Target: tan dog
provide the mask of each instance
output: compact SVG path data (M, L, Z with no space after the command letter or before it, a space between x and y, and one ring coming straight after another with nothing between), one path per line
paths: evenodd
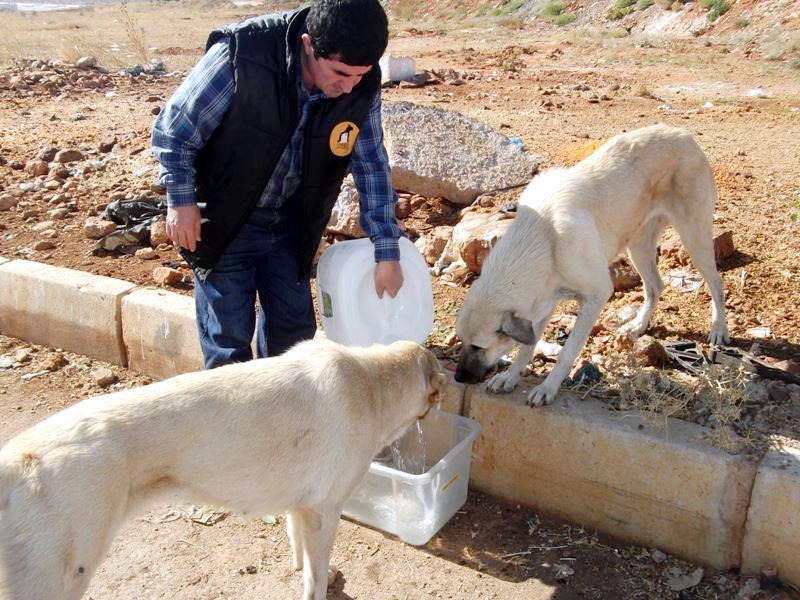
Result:
M0 452L0 596L6 600L79 600L124 520L153 501L167 499L221 505L252 515L286 513L295 569L304 569L304 600L322 600L326 594L329 559L343 505L379 450L399 437L418 418L425 415L446 383L437 360L427 349L410 342L397 342L387 347L347 348L323 340L301 343L282 356L226 366L214 370L182 375L165 381L80 402L14 437Z
M709 339L712 344L727 343L723 282L715 267L713 244L713 212L717 194L712 171L706 156L687 131L658 125L616 136L571 169L552 169L535 178L523 192L514 223L489 254L480 277L470 289L457 318L456 332L463 344L455 378L459 382L478 383L495 365L499 357L517 344L523 345L511 367L490 380L489 391L508 392L516 386L555 307L562 299L575 299L581 304L577 321L551 373L529 394L528 402L537 406L552 400L588 338L602 308L614 291L607 267L626 249L644 284L645 300L635 319L621 331L631 338L644 333L664 285L656 266L658 240L668 220L675 227L688 253L707 283L712 296L712 325Z

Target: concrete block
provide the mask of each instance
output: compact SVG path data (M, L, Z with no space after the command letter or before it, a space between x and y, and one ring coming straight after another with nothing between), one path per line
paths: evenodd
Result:
M202 370L203 362L195 321L195 308L193 298L157 288L148 287L136 290L124 298L122 304L122 331L124 343L127 350L130 368L157 379L162 379L186 372Z
M559 396L553 405L538 409L524 406L525 389L510 395L496 396L468 388L463 413L481 423L481 433L475 444L471 475L472 484L488 493L532 507L536 510L605 532L620 539L659 549L722 569L739 566L747 507L757 467L739 456L732 456L698 441L702 427L670 419L665 430L656 430L634 412L616 413L597 401L581 401L567 393Z
M122 365L127 362L123 344L120 311L121 299L137 286L132 283L65 268L23 260L13 260L0 265L0 333L38 344L44 344Z
M743 547L742 571L757 573L764 568L775 568L780 580L800 587L800 510L800 450L793 448L785 448L778 451L771 451L760 464L757 472L747 519Z
M450 371L443 371L448 378L448 385L439 402L438 409L459 415L462 415L464 398L467 385L455 382L453 375Z

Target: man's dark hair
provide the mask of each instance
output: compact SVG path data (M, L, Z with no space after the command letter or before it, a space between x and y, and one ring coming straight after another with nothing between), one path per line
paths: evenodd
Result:
M339 60L351 66L370 66L376 64L384 52L388 42L388 20L379 0L314 0L306 19L306 28L312 39L312 43L316 57L330 57L336 55Z

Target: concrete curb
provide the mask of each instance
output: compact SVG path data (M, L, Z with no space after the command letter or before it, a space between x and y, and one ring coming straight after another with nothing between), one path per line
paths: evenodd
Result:
M538 410L524 405L526 390L500 397L475 390L467 390L465 414L481 423L481 434L475 443L471 480L475 486L494 495L536 507L540 511L600 530L622 539L663 550L725 570L739 566L749 498L756 472L756 465L697 441L704 428L672 419L664 431L657 431L634 412L617 413L598 401L583 401L563 392L552 405Z
M126 366L127 361L122 339L122 327L120 306L122 297L137 287L131 283L78 271L25 260L12 260L0 266L0 332L35 343L45 344Z
M748 573L774 567L783 581L800 586L800 462L800 451L771 452L759 466L696 441L705 429L670 418L666 430L655 431L635 412L617 413L594 401L582 401L562 393L553 405L539 410L524 406L524 388L511 395L497 396L456 384L448 391L442 408L476 419L483 427L474 449L470 484L484 491L637 543L655 547L722 569L741 567ZM131 283L24 260L0 259L0 333L40 344L46 344L123 365L157 378L203 368L191 298L156 288L138 288Z
M180 373L201 370L204 364L195 322L195 305L192 298L154 287L136 289L122 300L122 334L130 368L158 379L166 378Z
M779 451L770 451L759 467L751 499L743 547L742 569L748 572L757 572L766 568L774 568L781 580L800 586L800 450L786 448Z

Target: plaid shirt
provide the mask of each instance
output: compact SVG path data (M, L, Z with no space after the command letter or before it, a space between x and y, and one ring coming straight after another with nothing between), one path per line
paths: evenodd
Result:
M234 75L231 69L227 41L222 41L212 46L167 103L155 121L152 134L153 153L160 162L160 180L167 190L167 200L170 207L186 206L197 203L195 187L195 158L222 120L232 103L234 95ZM360 219L362 227L375 245L376 261L400 259L397 238L401 233L394 216L396 196L392 187L387 155L383 145L380 95L378 94L368 113L353 148L350 166L360 198ZM298 100L300 117L298 126L283 153L259 201L259 206L278 208L298 189L301 179L303 131L313 103L324 97L321 91L309 94L303 85L301 69L297 69Z

